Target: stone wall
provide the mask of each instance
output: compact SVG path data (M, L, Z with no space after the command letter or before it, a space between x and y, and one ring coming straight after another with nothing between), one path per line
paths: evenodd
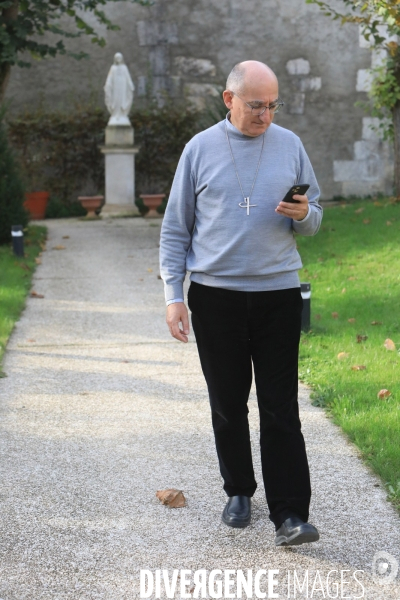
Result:
M127 3L108 3L107 13L122 29L118 32L105 32L107 47L101 50L83 38L74 43L90 53L90 59L78 62L66 57L33 62L31 70L14 68L7 95L14 111L40 104L53 107L70 105L77 99L91 97L103 105L103 86L115 52L122 51L135 83L137 101L143 101L149 86L159 98L166 91L173 97L186 97L189 102L200 108L205 106L210 97L219 95L230 69L237 62L248 59L260 60L270 65L278 75L281 95L286 105L276 118L277 123L291 129L301 137L315 169L324 200L340 195L384 193L392 193L393 169L392 149L370 127L372 122L361 109L354 106L356 101L365 100L368 83L368 69L375 58L359 35L358 27L350 24L343 26L322 15L317 7L298 0L184 0L156 0L151 8Z

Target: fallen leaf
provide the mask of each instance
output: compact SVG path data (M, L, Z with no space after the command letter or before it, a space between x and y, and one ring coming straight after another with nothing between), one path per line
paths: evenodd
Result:
M386 220L386 225L388 226L392 225L392 222L388 220L387 222Z
M382 322L380 321L373 321L372 320L371 325L382 325Z
M394 351L395 349L396 351L396 347L394 343L390 338L386 339L384 343L384 347L388 350Z
M320 314L316 314L315 317L316 320L320 320L321 319L321 315Z
M354 211L355 214L361 214L364 210L364 208L362 207Z
M154 270L150 268L147 269L148 272L152 272Z
M366 366L364 365L354 365L350 368L353 370L357 371L366 370Z
M66 247L62 245L56 245L56 246L52 248L55 250L61 250L66 249Z
M157 279L161 280L162 279L161 275L157 275Z
M380 399L384 399L389 397L390 395L391 397L391 393L389 390L385 389L382 389L378 392L377 397Z
M42 264L42 260L39 258L35 258L36 265L37 264L39 265Z
M355 323L356 321L356 319L354 318L349 318L348 321L350 323Z
M40 244L40 246L43 252L44 251L46 250L46 243L44 242Z
M35 298L44 298L44 295L40 294L35 291L31 291L30 296L30 297Z
M363 219L363 223L365 224L369 224L371 221L371 219Z
M342 294L345 293L346 293L346 288L343 288L342 290Z
M171 508L176 508L185 507L186 501L182 491L171 488L173 489L160 490L156 492L156 496L163 504L168 506Z
M347 358L349 355L349 353L345 352L340 352L337 356L338 359L341 360Z
M33 343L37 341L34 339L27 339L28 342Z
M356 339L357 339L357 343L360 343L367 340L368 338L368 336L366 335L357 334Z
M357 278L353 276L352 276L348 277L349 282L350 281L354 281L358 279Z
M339 315L337 312L332 312L332 318L336 319L340 316Z
M31 270L29 266L30 265L28 265L24 263L16 263L19 264L20 268L21 268L26 271L30 271Z
M69 235L65 235L61 237L64 239L68 239L71 237Z

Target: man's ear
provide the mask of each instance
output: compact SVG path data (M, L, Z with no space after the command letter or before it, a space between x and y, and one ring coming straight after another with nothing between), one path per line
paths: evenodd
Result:
M230 109L232 108L232 99L233 95L231 91L227 90L225 90L222 94L223 100L227 108Z

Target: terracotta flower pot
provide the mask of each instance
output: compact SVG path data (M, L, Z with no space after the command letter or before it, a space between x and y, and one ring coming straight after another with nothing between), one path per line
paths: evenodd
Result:
M160 218L163 216L155 210L163 203L162 202L165 197L165 194L141 194L140 197L143 201L144 205L150 209L144 216L147 218Z
M50 193L46 191L38 191L38 192L25 193L25 198L24 207L29 211L31 220L44 219L45 217L46 209Z
M82 205L87 211L86 217L90 218L94 218L97 216L95 212L98 209L103 205L104 196L82 196L77 198Z

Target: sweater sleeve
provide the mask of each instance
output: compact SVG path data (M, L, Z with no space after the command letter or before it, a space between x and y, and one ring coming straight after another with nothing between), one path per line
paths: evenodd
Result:
M184 298L183 285L186 274L186 257L191 244L192 234L195 218L195 205L196 201L195 184L191 169L191 165L186 148L181 157L176 171L162 225L160 243L160 273L164 283L166 302L179 298Z
M319 187L310 161L302 143L300 143L299 154L299 167L297 183L307 183L311 186L307 192L307 196L309 201L309 211L305 218L301 221L292 221L293 230L298 234L306 236L310 236L315 235L318 231L321 223L323 211L318 201L320 194Z

